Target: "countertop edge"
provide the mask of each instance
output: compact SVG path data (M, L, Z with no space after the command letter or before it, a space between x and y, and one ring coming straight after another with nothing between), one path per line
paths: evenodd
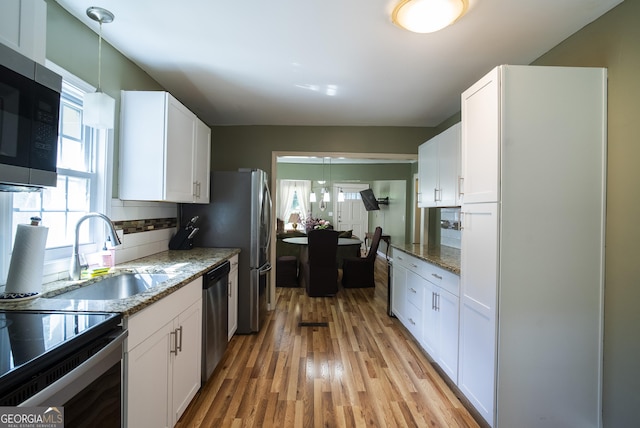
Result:
M0 310L14 310L33 311L42 310L80 312L111 312L120 313L124 317L128 317L180 289L203 275L211 269L230 259L241 252L239 248L194 248L190 250L168 250L145 257L116 265L111 276L121 272L162 273L173 272L175 276L150 290L125 299L113 300L82 300L60 299L52 297L100 280L102 278L96 278L79 281L62 280L44 284L41 295L37 298L31 300L11 302L0 302Z
M456 248L443 246L435 247L430 247L418 244L393 244L389 245L393 248L413 256L424 261L442 268L459 276L460 274L460 250Z

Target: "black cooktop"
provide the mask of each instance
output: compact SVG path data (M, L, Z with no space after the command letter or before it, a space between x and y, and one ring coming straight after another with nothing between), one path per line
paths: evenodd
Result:
M117 313L104 313L41 311L37 312L27 311L0 311L0 398L10 390L48 369L51 365L84 347L88 346L113 332L120 329L121 315Z

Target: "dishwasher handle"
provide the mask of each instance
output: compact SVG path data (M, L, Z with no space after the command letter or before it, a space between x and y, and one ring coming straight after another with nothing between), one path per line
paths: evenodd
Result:
M207 289L229 274L230 270L230 262L227 260L220 265L209 271L204 275L203 289Z

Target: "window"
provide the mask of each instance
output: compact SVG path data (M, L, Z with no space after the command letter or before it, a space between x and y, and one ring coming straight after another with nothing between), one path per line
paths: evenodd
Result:
M0 210L4 214L0 220L0 228L3 236L11 236L10 240L3 239L0 254L0 283L5 283L8 272L11 251L18 224L29 223L31 217L36 216L42 218L42 224L49 228L46 247L45 259L51 266L45 269L46 274L67 269L75 232L75 226L79 218L88 212L95 211L105 212L108 207L106 201L110 194L110 177L107 173L107 166L110 155L109 132L94 130L82 124L83 111L82 101L85 93L95 89L51 63L47 65L63 76L60 111L57 170L58 175L56 188L46 188L41 192L5 193L0 195ZM103 241L103 224L87 222L88 226L81 227L80 243L89 246L81 249L86 252L97 251L97 244Z
M285 229L293 228L289 221L292 213L298 213L301 222L304 220L309 212L310 203L309 198L311 187L311 182L308 180L279 180L277 213L278 217L285 223Z

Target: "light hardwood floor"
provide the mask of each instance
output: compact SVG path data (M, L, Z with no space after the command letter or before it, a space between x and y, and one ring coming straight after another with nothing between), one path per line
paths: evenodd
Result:
M340 289L336 297L309 298L301 288L278 288L276 309L269 314L264 327L256 335L236 335L230 342L226 354L211 378L201 390L178 423L176 427L360 427L479 427L431 365L416 343L398 320L387 315L387 280L385 259L379 257L376 263L376 288ZM300 322L328 323L328 326L299 326Z

